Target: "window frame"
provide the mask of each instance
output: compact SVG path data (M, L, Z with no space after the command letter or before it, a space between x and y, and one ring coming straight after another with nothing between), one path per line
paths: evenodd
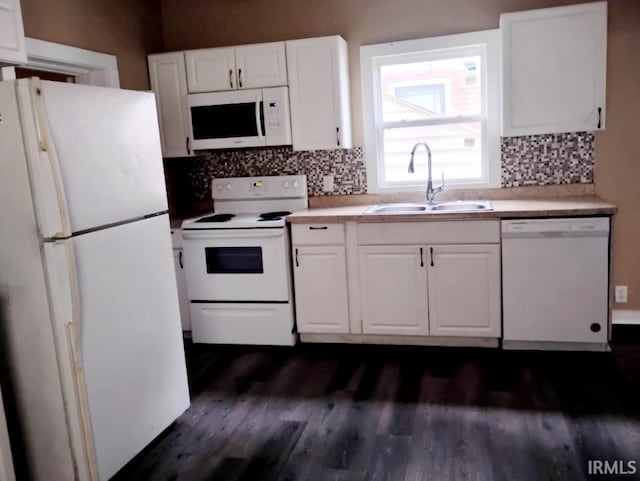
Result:
M500 187L501 172L500 147L500 34L498 29L396 42L361 46L360 57L364 138L364 154L367 171L368 192L377 193L407 191L413 192L423 190L426 184L426 179L419 179L409 182L392 182L384 180L384 162L382 132L381 97L379 75L381 66L389 64L450 58L453 52L461 56L478 55L482 57L483 124L482 143L482 178L477 180L465 180L449 183L445 177L446 189L476 189ZM411 154L407 151L407 166Z

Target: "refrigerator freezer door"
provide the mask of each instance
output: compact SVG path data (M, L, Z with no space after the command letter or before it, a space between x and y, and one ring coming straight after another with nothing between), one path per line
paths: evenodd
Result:
M56 198L47 201L62 203L63 217L67 217L66 235L167 210L167 203L155 101L152 93L55 82L41 81L39 86L32 89L41 147L46 149L60 185L56 186ZM53 191L49 185L36 185L33 189L42 192ZM43 237L53 236L57 233L48 233L43 231Z
M79 307L76 330L78 337L76 344L81 363L94 442L99 479L106 481L190 406L175 275L173 270L172 251L168 215L163 215L77 236L67 241L72 243L77 276Z

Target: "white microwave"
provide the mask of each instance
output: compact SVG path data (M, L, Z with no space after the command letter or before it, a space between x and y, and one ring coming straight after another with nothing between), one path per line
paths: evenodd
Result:
M292 145L288 87L270 88L190 94L186 97L189 111L190 136L193 150L237 148L265 146Z

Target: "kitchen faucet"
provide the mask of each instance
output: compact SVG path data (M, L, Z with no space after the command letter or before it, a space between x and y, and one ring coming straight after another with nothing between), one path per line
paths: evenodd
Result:
M420 145L424 146L427 152L428 156L428 173L426 197L427 199L427 204L432 205L434 204L434 199L437 194L443 191L445 183L444 182L444 174L442 174L442 184L435 188L433 187L432 176L432 159L431 150L427 143L423 142L420 142L415 144L411 152L411 157L410 162L408 168L408 173L414 173L414 158L415 152Z

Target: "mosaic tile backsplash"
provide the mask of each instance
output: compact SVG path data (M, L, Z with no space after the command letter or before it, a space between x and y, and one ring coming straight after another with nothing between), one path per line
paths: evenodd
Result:
M308 192L309 196L361 194L367 192L365 168L362 148L310 151L295 151L290 147L277 147L232 151L216 151L204 152L191 160L191 167L187 173L196 200L203 200L211 198L211 179L215 177L229 177L307 174ZM334 190L330 192L323 192L323 179L325 175L334 175Z
M367 192L365 163L362 148L313 151L294 151L290 146L269 148L201 152L196 158L172 159L174 167L182 172L180 176L186 183L184 191L194 200L206 200L211 198L211 178L218 177L255 176L298 174L307 174L309 196L363 194ZM501 138L502 178L502 187L583 183L593 183L594 134L586 132ZM334 175L334 191L323 192L323 179L325 175Z
M501 138L502 179L502 187L513 187L535 185L543 185L585 183L593 183L594 161L594 134L587 132L536 135L513 137Z

